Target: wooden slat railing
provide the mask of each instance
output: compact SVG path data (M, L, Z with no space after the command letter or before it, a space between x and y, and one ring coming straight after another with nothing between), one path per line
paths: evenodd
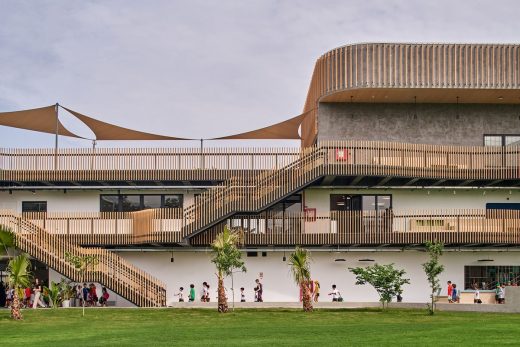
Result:
M15 233L17 246L22 250L65 276L75 281L98 282L139 306L151 307L156 306L164 306L166 302L166 290L164 284L142 270L130 264L115 253L99 248L85 248L79 247L49 232L25 218L10 211L0 211L0 224L4 225L9 228ZM98 256L99 264L87 272L84 279L79 278L79 274L71 264L64 260L66 251L78 256L93 254Z
M298 148L207 148L202 150L195 148L140 148L136 149L98 148L96 149L59 149L55 158L55 149L0 149L0 181L102 181L135 180L149 181L158 180L224 180L237 175L248 175L267 170L273 170L283 167L298 158Z
M476 147L442 146L365 141L329 141L319 143L317 147L303 148L300 153L299 159L278 170L268 171L258 175L253 180L236 177L226 181L221 185L210 189L195 200L194 204L185 210L186 223L183 232L183 237L189 237L213 225L238 212L258 212L286 196L299 190L324 175L351 176L388 176L439 179L477 180L481 179L496 180L512 180L519 179L520 147Z
M49 212L43 213L39 212L23 213L23 217L32 223L46 230L50 233L75 244L84 245L123 245L143 243L176 243L181 241L180 233L183 225L182 208L162 208L131 212Z
M207 245L212 242L216 234L225 224L241 233L241 241L245 246L294 245L320 246L327 245L356 245L365 246L386 244L391 245L405 245L422 244L427 241L437 240L449 244L507 244L516 245L520 244L520 211L502 210L459 209L455 210L406 210L400 211L388 210L379 212L369 211L338 211L313 217L300 213L262 213L258 215L237 215L225 222L193 237L190 241L194 245Z
M0 181L101 181L140 180L144 181L163 180L225 180L236 177L242 180L254 180L257 175L270 175L301 160L301 154L322 149L327 166L324 173L334 175L398 176L424 178L490 180L519 178L520 147L447 146L370 141L325 141L312 148L224 148L192 149L177 148L167 149L97 149L93 152L88 149L59 149L58 154L58 168L54 167L54 149L0 149ZM345 150L347 154L344 158L337 158L338 150Z

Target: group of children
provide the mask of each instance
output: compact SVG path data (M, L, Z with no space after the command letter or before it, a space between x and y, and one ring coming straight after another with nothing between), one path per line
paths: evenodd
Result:
M256 285L254 288L255 298L255 302L263 302L263 286L259 279L255 280ZM210 285L206 282L202 282L202 294L200 298L200 302L210 302ZM188 295L188 302L194 302L196 298L195 284L190 284L190 289ZM173 294L178 297L178 302L185 302L184 287L180 287L177 293ZM240 294L241 302L246 302L245 288L241 286L240 290ZM226 292L228 290L225 288Z
M97 288L95 284L91 283L87 287L87 283L83 283L83 288L81 285L77 285L76 290L76 299L78 300L79 306L82 306L84 302L86 306L97 306L98 302L102 306L106 306L110 295L107 290L106 287L102 287L102 293L101 297L98 297L97 292Z

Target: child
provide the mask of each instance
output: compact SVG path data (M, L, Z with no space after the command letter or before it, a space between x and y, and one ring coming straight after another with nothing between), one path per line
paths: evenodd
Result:
M194 284L190 284L189 303L190 302L194 302L195 298L195 293Z
M184 302L184 298L183 287L180 287L179 290L179 292L173 295L180 297L179 298L178 302Z
M460 302L459 291L458 292L456 284L453 284L452 287L452 302L458 303Z
M109 297L109 294L105 286L104 288L103 286L102 291L102 295L100 299L99 298L99 302L102 307L106 307L107 302Z
M335 284L333 284L332 287L332 292L331 292L327 295L332 295L332 301L334 302L343 301L341 300L340 299L341 295Z
M245 290L244 287L241 287L240 290L241 298L241 302L246 302L246 300L244 290Z
M203 292L201 298L201 302L206 302L209 294L207 287L207 282L203 282L202 286L202 290Z

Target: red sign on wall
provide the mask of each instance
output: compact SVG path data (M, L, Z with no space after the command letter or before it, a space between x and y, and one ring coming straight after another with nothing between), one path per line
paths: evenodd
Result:
M349 150L345 148L343 149L336 149L335 153L335 157L336 161L345 161L349 159Z

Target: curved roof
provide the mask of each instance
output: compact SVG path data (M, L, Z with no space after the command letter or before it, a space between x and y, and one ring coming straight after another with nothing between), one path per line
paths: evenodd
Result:
M316 136L316 114L319 102L399 102L474 103L520 103L520 45L506 44L450 44L364 43L339 47L324 54L316 61L303 111L316 110L302 123L302 136L304 145L312 144Z

